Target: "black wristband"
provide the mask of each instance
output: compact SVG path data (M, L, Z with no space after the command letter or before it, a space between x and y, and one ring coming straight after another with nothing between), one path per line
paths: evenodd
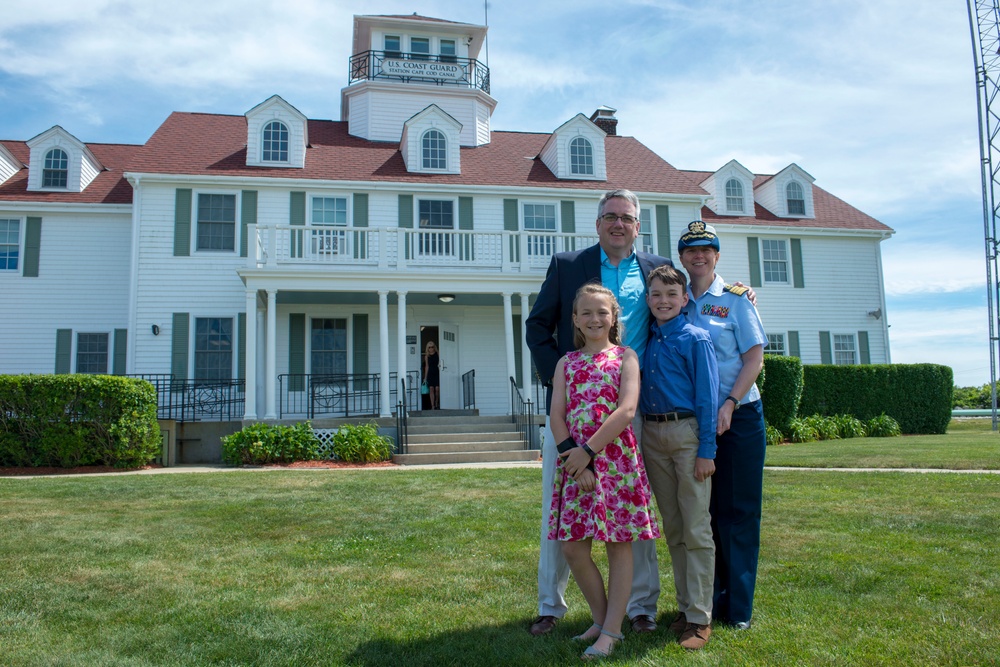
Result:
M557 450L560 455L578 446L572 438L567 438L557 445Z
M592 460L596 455L596 454L585 442L582 446L582 447L588 454L591 458Z

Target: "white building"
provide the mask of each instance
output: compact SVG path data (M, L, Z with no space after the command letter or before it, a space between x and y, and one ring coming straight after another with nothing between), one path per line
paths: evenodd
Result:
M418 385L422 347L431 339L442 349L442 407L464 408L473 370L476 407L485 415L511 411L510 377L528 386L532 374L522 326L553 252L594 244L597 201L606 190L625 187L641 197L643 248L676 259L675 240L689 221L701 218L714 225L722 238L721 276L755 285L773 352L800 356L804 363L888 363L889 357L880 245L893 230L816 186L808 173L794 163L774 175L755 175L734 160L713 172L679 171L632 137L618 136L615 110L604 106L545 133L494 131L488 69L478 60L487 28L415 16L356 16L349 85L342 91L342 121L308 120L288 101L274 95L241 116L174 112L142 146L85 144L57 126L27 141L0 141L0 277L6 313L0 321L0 373L92 372L167 375L220 400L237 391L236 418L263 419L352 414L392 414L403 374L410 393Z

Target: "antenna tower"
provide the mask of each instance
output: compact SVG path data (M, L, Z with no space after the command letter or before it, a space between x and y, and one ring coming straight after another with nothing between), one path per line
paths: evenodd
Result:
M1000 272L998 268L998 219L1000 215L1000 117L1000 42L1000 0L967 0L976 74L982 185L983 213L986 265L992 419L992 430L998 431L997 389L998 325L995 312L1000 299Z

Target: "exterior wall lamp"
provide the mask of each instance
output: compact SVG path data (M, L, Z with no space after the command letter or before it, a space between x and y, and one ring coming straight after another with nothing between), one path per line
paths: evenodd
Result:
M448 303L452 302L455 298L455 294L440 294L436 297L443 303Z
M158 325L154 324L153 324L151 328L152 334L155 336L159 335L160 331L160 327Z

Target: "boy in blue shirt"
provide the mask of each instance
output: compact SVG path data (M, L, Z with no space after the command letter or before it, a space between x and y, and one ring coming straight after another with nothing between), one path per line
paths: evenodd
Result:
M709 509L716 444L719 380L716 356L710 333L687 322L681 310L688 304L687 283L685 275L670 266L660 266L647 277L647 304L652 314L651 335L646 347L641 381L640 402L644 422L642 435L643 455L648 476L660 513L672 563L679 613L669 627L679 637L679 644L690 650L703 649L711 634L715 552Z

